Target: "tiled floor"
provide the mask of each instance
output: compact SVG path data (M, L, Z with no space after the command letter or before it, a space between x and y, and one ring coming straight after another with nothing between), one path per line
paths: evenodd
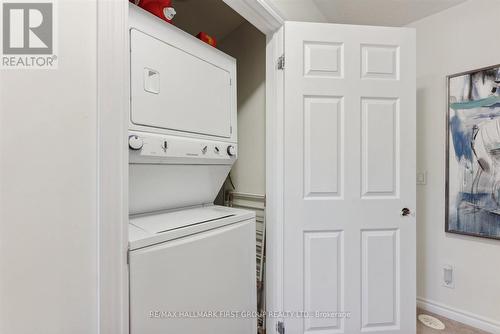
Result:
M435 330L425 326L417 320L417 334L487 334L489 333L467 326L455 321L444 318L428 312L427 311L417 310L417 314L428 314L433 316L437 318L443 322L446 326L445 330Z

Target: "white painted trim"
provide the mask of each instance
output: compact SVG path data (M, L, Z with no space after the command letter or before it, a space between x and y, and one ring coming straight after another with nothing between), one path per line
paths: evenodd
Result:
M271 35L283 25L284 21L283 15L279 12L277 8L267 0L223 0L224 2L258 29L266 35Z
M266 59L266 223L266 270L265 274L266 280L266 310L273 312L283 311L283 226L284 208L283 193L284 189L283 176L284 146L284 71L277 69L277 59L284 53L284 29L280 28L276 33L267 36ZM274 333L278 321L283 319L269 318L266 322L266 333Z
M98 259L99 304L98 309L98 334L121 334L128 333L128 270L127 266L128 234L128 201L127 197L128 167L127 123L128 89L128 1L123 0L97 1L97 84L98 134L98 238L99 242Z
M419 297L417 299L417 306L423 310L434 313L452 320L454 320L472 327L496 334L500 334L500 322L495 321L472 313L454 308L440 303Z
M266 271L265 275L266 295L266 310L273 312L283 311L283 189L283 150L284 146L283 137L284 103L284 71L277 70L277 59L284 53L284 32L283 28L284 18L274 6L267 0L222 0L266 35L266 214ZM278 318L267 318L266 323L266 333L274 333L277 321L283 320Z

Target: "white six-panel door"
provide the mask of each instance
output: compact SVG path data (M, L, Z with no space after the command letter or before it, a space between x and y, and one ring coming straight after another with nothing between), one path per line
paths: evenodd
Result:
M329 312L350 312L350 317L338 318L316 316L304 317L291 314L285 318L286 334L315 333L321 334L374 332L410 334L415 332L415 256L415 73L415 35L411 29L326 24L287 22L285 26L285 42L284 199L284 311ZM403 208L409 208L410 214L402 216Z

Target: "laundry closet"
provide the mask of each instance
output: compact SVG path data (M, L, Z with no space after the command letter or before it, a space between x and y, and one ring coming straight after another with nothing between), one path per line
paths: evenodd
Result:
M163 13L168 19L158 17L133 3L129 6L130 69L130 104L128 133L129 155L129 313L131 334L168 333L257 333L258 328L264 327L265 319L257 317L257 310L262 311L265 299L263 291L265 251L265 77L266 37L221 0L177 0Z

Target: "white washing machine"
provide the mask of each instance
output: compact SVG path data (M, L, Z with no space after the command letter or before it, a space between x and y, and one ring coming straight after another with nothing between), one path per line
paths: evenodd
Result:
M152 215L141 215L130 219L130 332L145 334L175 333L180 334L208 333L235 334L256 334L256 321L251 312L255 311L256 300L255 287L255 221L252 212L217 206L206 206L191 209Z
M236 114L236 63L234 59L133 5L130 5L130 53L131 92L129 120L129 250L130 334L190 334L199 333L234 334L256 334L256 300L255 212L212 205L214 200L237 157Z

